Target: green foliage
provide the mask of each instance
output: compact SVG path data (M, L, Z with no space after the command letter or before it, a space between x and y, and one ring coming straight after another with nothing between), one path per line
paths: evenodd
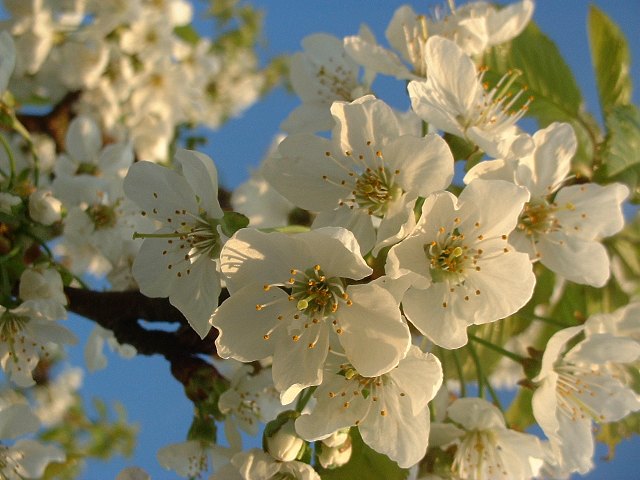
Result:
M626 184L631 189L631 200L636 203L640 203L640 154L640 112L635 105L616 105L605 111L605 122L607 133L603 148L603 162L601 168L597 171L596 180L602 183L608 183L616 181Z
M231 237L236 231L249 225L249 219L244 215L240 213L234 212L225 212L223 217L220 221L221 230L226 236Z
M455 161L461 160L465 160L465 169L467 171L480 161L484 154L478 147L471 142L463 138L447 133L444 138L450 148Z
M533 394L533 390L526 388L521 388L505 413L505 420L508 427L520 431L524 431L531 425L535 423L531 402Z
M621 105L628 105L631 101L632 86L629 74L630 62L630 53L625 37L617 25L595 6L591 5L589 10L588 27L592 61L595 71L598 90L602 109L605 114L613 107Z
M68 410L63 420L57 425L41 433L40 438L44 441L58 444L65 450L67 457L65 462L51 464L47 467L43 480L59 479L64 480L78 478L87 458L94 458L106 461L115 455L121 455L130 456L134 451L137 427L131 425L127 422L125 409L121 404L117 403L113 406L115 418L110 414L109 409L102 400L94 399L93 404L96 414L91 416L87 412L82 401L78 399L77 403Z
M401 468L394 462L384 455L374 451L364 443L359 433L357 428L351 428L350 433L352 444L352 453L350 461L344 466L334 469L323 469L318 466L317 470L323 480L343 480L366 479L404 480L408 477L409 471Z
M635 218L627 224L625 228L615 236L606 240L605 243L616 266L615 280L619 284L632 296L640 294L640 214L636 214Z
M200 36L193 26L189 24L190 25L185 25L174 28L174 33L181 39L190 44L195 45L199 42Z
M583 111L583 98L573 75L554 42L539 30L535 23L531 22L521 35L511 42L496 46L486 52L482 62L490 69L484 77L494 84L502 76L516 69L522 73L513 83L512 88L513 92L525 89L533 98L526 115L536 119L542 128L553 122L568 122L574 127L579 143L578 151L574 159L574 168L577 173L590 178L596 147L600 140L601 135L596 123L590 115Z

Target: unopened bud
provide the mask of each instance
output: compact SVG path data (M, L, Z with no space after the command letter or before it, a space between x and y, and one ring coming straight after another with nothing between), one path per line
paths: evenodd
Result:
M52 195L51 191L45 190L35 190L29 197L29 215L33 220L42 224L48 226L60 220L61 218L62 203Z
M352 446L350 438L348 436L347 439L341 446L335 447L330 447L323 443L319 450L318 459L323 468L328 469L333 469L345 465L350 459L352 451Z
M328 437L322 440L322 443L328 447L338 447L343 445L349 438L349 428L347 428L338 430L332 434Z
M278 461L287 462L296 460L303 449L305 445L305 441L296 434L293 420L289 420L283 425L271 436L266 438L266 444L268 453Z

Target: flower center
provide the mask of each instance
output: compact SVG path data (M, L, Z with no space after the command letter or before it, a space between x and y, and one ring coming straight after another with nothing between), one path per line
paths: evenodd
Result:
M11 343L15 336L24 329L24 327L29 320L29 317L18 315L12 312L6 311L0 317L0 341Z
M529 203L525 204L523 212L520 217L518 225L518 229L522 230L527 236L534 236L538 234L545 234L556 231L561 227L555 215L557 209L554 205L550 205L543 201L539 203Z
M464 282L465 276L464 272L470 259L468 252L468 247L463 243L464 235L459 232L457 228L450 232L445 233L444 228L440 228L436 239L430 243L423 246L424 251L429 262L432 281L437 282L449 281L455 284L459 284ZM474 255L474 259L478 257L479 253Z
M169 239L169 245L174 244L174 239L178 240L178 246L181 250L187 248L188 253L185 256L185 260L195 261L199 256L204 255L213 259L218 258L222 245L218 228L219 223L215 220L207 219L203 217L196 217L194 223L190 224L184 224L179 228L169 233L144 233L134 232L133 238L160 238Z
M338 310L340 302L349 302L345 289L344 282L338 277L327 278L319 265L315 266L304 271L292 270L292 277L288 283L292 285L291 289L290 300L297 302L297 309L310 317L317 314L323 317Z
M368 168L357 179L353 193L355 201L361 208L368 210L369 214L380 217L384 216L388 207L388 203L395 198L401 193L401 188L393 183L393 177L387 169L382 166L375 170Z
M111 228L116 226L118 216L114 206L98 204L94 204L86 210L86 214L91 218L96 230Z

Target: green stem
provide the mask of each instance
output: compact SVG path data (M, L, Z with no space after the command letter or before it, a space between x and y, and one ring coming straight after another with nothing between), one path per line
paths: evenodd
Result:
M541 317L533 314L529 314L522 312L518 312L515 316L522 318L529 321L541 321L549 324L555 326L563 328L568 328L576 325L568 325L560 321L544 317Z
M500 401L489 379L482 368L479 359L476 348L474 346L472 342L467 345L476 365L476 370L478 375L479 389L479 395L484 398L483 392L480 388L480 385L485 385L489 393L492 398L494 404L504 413L504 410Z
M300 396L296 404L296 411L301 413L315 391L317 387L313 387L307 388Z
M466 385L464 379L463 371L461 363L456 350L452 350L451 353L453 357L455 366L456 368L460 383L460 393L462 397L466 396Z
M484 388L485 380L485 376L483 371L481 367L480 360L474 347L472 343L468 343L467 347L472 358L475 364L476 372L476 376L478 383L478 394L480 398L485 398Z
M509 358L518 363L523 363L527 358L507 350L486 340L482 338L469 333L468 336L470 339L487 347Z
M134 232L132 237L133 239L146 238L178 238L185 235L186 234L181 234L173 232L171 233L166 233L162 234L156 233L144 233Z
M15 179L16 169L16 165L14 156L12 151L6 139L3 135L0 135L0 141L7 155L9 162L10 171L9 175L9 179L8 190L12 187Z

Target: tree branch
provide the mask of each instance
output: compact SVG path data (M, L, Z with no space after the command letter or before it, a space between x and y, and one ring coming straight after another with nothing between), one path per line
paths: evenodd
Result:
M198 355L216 355L215 340L218 332L213 328L205 339L200 339L184 317L166 298L150 298L143 295L138 291L112 292L102 292L70 287L65 287L65 293L69 300L68 310L86 318L113 332L117 342L134 346L139 354L148 356L158 354L162 355L170 362L172 374L187 388L192 372L206 368L217 374L212 366L198 357ZM139 320L145 320L151 322L162 322L177 323L178 327L175 332L147 329L140 325Z

